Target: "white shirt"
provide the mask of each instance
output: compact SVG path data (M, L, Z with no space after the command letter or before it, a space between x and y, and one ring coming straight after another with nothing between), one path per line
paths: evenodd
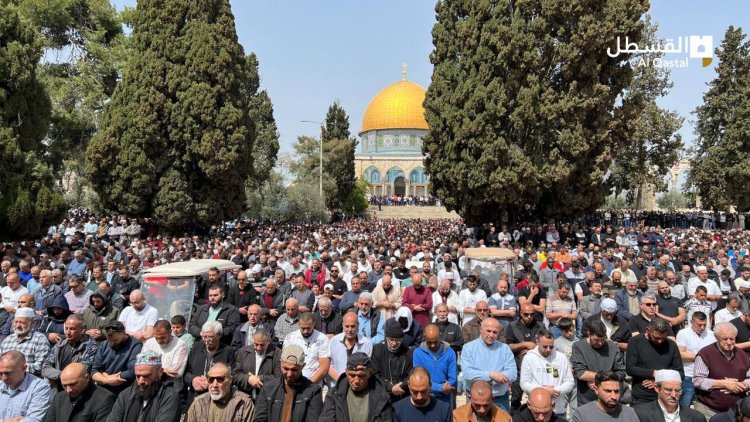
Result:
M473 293L468 288L461 290L458 296L458 300L459 304L457 308L461 314L463 319L463 325L475 318L476 314L465 314L464 311L466 307L476 308L476 304L480 301L487 301L487 297L485 292L477 287Z
M162 368L177 371L177 377L182 377L186 366L189 350L187 344L176 336L173 336L168 345L161 347L154 337L149 339L143 344L142 352L151 351L159 353L162 355Z
M680 412L679 403L674 413L668 413L664 406L662 405L661 401L658 401L660 409L661 409L665 422L680 422L680 419L679 410Z
M714 313L714 326L715 326L723 322L728 322L742 315L742 313L738 308L734 313L728 308L724 308Z
M287 334L283 342L284 346L293 345L297 345L301 347L305 354L305 365L303 369L303 375L309 379L315 374L320 367L319 358L331 358L331 345L328 337L315 329L309 338L304 338L299 330L296 330Z
M126 307L121 313L118 319L120 321L125 325L126 332L137 332L144 331L149 326L153 326L158 319L158 310L147 303L146 306L140 312L131 306Z
M705 284L696 277L692 277L688 282L688 296L694 295L697 287L702 286L706 287L708 295L723 295L721 290L714 280L708 278ZM712 307L712 310L716 310L718 305L717 301L708 300Z
M705 329L702 335L698 336L696 332L690 327L678 331L676 338L677 347L685 347L686 351L697 354L704 347L716 342L714 334L710 329ZM684 373L686 377L693 377L694 362L683 361Z
M8 286L3 287L0 289L0 293L2 296L2 303L0 303L0 306L4 307L10 305L14 308L18 308L18 300L21 296L25 294L29 294L29 290L24 286L20 285L18 289L13 290Z

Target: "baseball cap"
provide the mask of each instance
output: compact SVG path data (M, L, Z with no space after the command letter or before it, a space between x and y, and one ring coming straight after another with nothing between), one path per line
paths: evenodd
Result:
M347 363L347 370L361 370L365 369L370 368L370 359L368 355L362 352L356 352L349 356Z
M294 345L289 345L283 349L280 360L284 362L299 365L305 365L305 355L303 350L300 346Z

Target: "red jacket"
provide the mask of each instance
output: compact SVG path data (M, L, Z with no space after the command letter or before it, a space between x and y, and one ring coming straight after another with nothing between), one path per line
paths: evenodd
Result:
M316 282L318 283L321 288L323 287L326 279L326 267L323 265L321 265L321 269L318 273ZM312 282L312 269L307 269L304 274L305 279L305 283L308 288L311 288Z

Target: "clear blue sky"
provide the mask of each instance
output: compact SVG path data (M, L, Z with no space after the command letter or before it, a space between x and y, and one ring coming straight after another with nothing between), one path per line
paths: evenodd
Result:
M319 135L319 127L301 120L323 121L329 104L338 99L350 117L351 132L355 134L359 131L364 110L371 98L382 88L401 79L401 62L408 64L408 79L425 87L429 84L432 70L428 55L432 52L431 31L435 18L433 1L419 0L382 0L365 2L348 0L231 0L239 39L246 51L254 51L259 57L262 89L267 89L274 104L275 116L281 135L281 151L290 152L298 135ZM659 36L664 38L691 35L713 35L715 48L719 45L729 24L742 27L746 34L750 29L750 3L746 0L727 0L719 2L692 0L652 0L651 16L659 25ZM696 60L691 60L690 67L672 69L671 78L675 86L660 104L681 114L686 120L681 132L685 141L692 142L692 111L701 103L706 84L715 76L716 58L710 68L702 68ZM117 7L136 5L134 0L112 0Z

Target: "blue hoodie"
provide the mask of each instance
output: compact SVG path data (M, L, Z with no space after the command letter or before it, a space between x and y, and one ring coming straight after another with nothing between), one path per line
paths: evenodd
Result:
M454 389L457 385L457 361L455 351L441 341L440 348L437 352L430 351L426 343L423 343L413 351L413 368L421 366L430 374L432 384L431 390L436 398L443 401L450 401L450 396L443 393L442 385L447 381Z

